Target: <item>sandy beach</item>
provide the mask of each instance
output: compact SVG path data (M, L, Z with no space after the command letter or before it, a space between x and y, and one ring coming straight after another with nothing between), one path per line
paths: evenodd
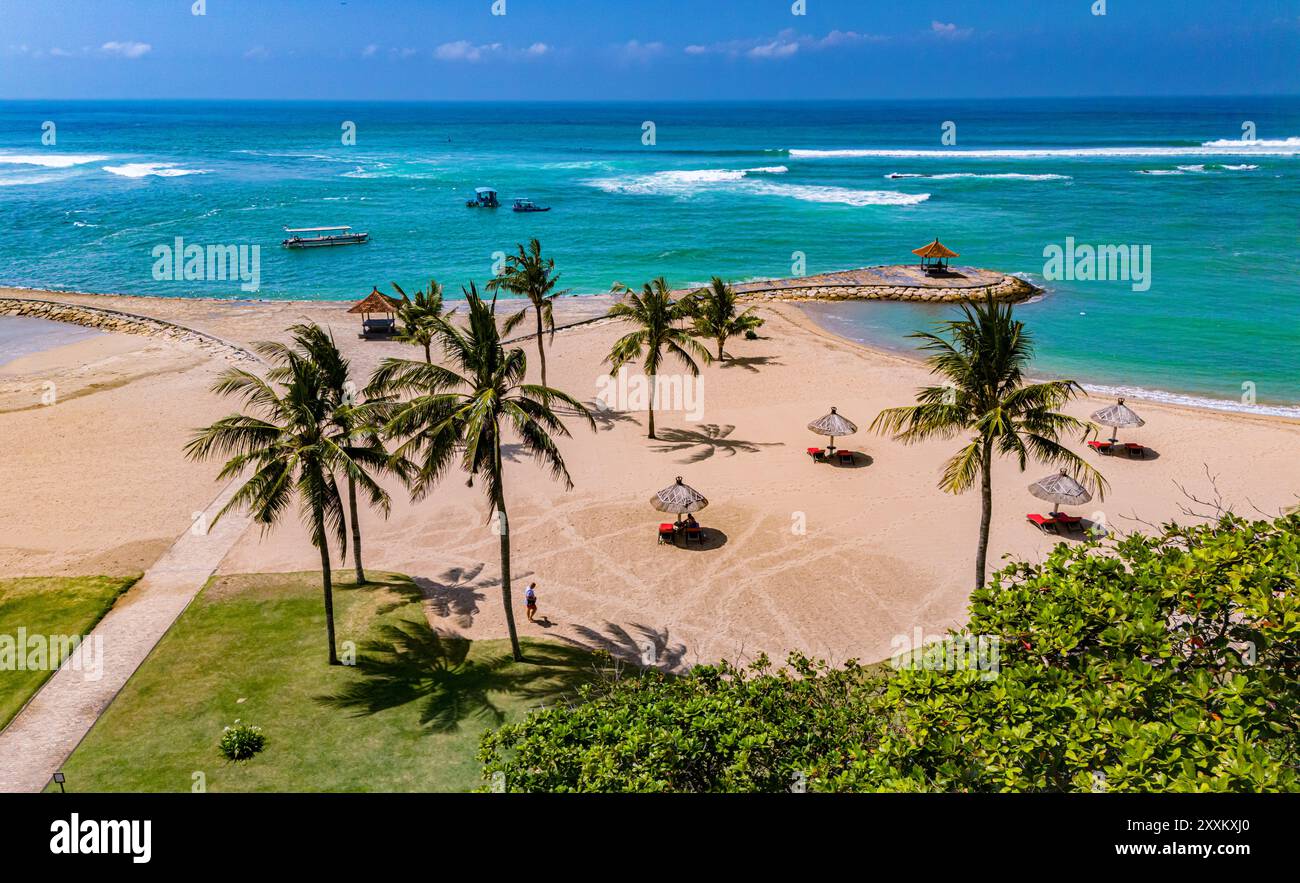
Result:
M511 459L505 477L511 513L516 599L530 579L539 583L539 623L520 622L521 633L619 649L639 658L649 643L659 663L670 666L799 650L836 660L886 658L893 635L938 631L961 624L972 585L979 495L952 497L936 488L941 464L957 442L904 446L865 430L881 408L909 403L928 375L918 363L839 339L817 327L792 304L763 304L760 340L729 343L730 360L704 368L701 419L666 410L656 415L660 441L646 440L645 412L600 412L595 434L571 421L574 436L561 446L576 487L568 493L529 460ZM18 359L0 369L0 447L6 454L5 504L0 510L0 575L131 573L147 568L219 492L216 463L192 464L180 452L193 430L235 409L207 390L227 361L178 341L111 333ZM1190 503L1178 485L1205 499L1216 494L1242 514L1274 513L1296 501L1295 453L1300 447L1300 422L1134 402L1148 425L1125 436L1153 449L1148 459L1088 456L1110 481L1110 493L1077 513L1123 533L1179 517ZM364 555L367 568L410 573L425 590L431 623L478 638L504 636L497 546L482 493L454 473L429 498L413 505L395 485L392 517L363 512ZM283 338L286 326L306 319L331 327L360 384L386 355L415 356L415 349L396 342L360 342L348 302L192 300L0 290L1 295L95 305L171 321L238 343ZM1025 523L1025 513L1048 511L1025 488L1051 469L997 464L990 564L1007 554L1036 561L1058 540ZM548 354L550 383L590 402L602 388L603 357L623 328L608 321L559 331ZM222 573L312 570L320 564L296 516L266 534L250 529L220 566ZM699 518L711 537L701 548L657 546L650 496L678 476L712 501ZM842 444L865 454L852 469L812 463L803 451L820 441L804 427L834 405L863 429ZM557 323L601 316L609 298L567 298L556 305ZM1082 418L1107 402L1084 397L1066 409ZM41 403L49 381L58 392L54 404Z

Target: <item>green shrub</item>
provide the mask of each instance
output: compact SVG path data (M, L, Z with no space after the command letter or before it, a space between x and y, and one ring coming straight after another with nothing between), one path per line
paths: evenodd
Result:
M220 751L228 760L235 761L247 760L263 750L265 746L266 739L260 727L242 723L237 719L233 725L224 728L219 744Z
M968 633L999 647L996 671L909 668L881 676L852 662L839 668L793 655L788 670L775 671L764 661L742 671L727 665L698 668L686 676L649 674L587 690L581 706L546 710L484 736L480 753L486 779L500 772L509 791L779 791L803 775L812 791L1300 791L1300 517L1291 515L1272 522L1248 522L1232 516L1198 527L1167 525L1155 536L1133 536L1109 546L1059 544L1042 564L1012 563L972 596Z

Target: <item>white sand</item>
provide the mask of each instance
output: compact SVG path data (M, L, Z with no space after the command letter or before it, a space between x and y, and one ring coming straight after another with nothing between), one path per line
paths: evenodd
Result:
M927 375L918 364L832 337L790 306L764 307L763 339L729 345L736 362L705 368L702 421L667 412L657 415L660 443L645 439L645 413L609 415L594 434L572 423L576 437L561 444L576 486L569 494L529 460L511 460L506 477L513 540L516 607L521 633L617 647L637 656L651 642L660 662L697 662L800 650L838 660L885 658L894 635L949 628L963 621L972 584L979 494L951 497L935 487L943 461L958 442L906 447L864 431L880 408L908 403ZM47 372L90 370L121 384L49 406L0 414L0 442L11 478L0 520L0 574L143 570L217 492L214 464L188 465L179 451L191 430L234 408L204 391L221 363L146 339L112 335L31 358L21 379L0 378L0 403L18 381L30 388ZM1181 515L1187 501L1174 482L1208 496L1207 466L1227 502L1246 515L1294 504L1300 487L1300 422L1132 402L1149 424L1131 436L1159 453L1149 460L1091 457L1112 484L1107 499L1075 512L1126 532ZM395 485L392 518L363 515L364 557L368 568L410 573L426 588L433 623L477 637L504 636L496 541L481 490L454 473L427 499L413 506ZM62 295L56 297L171 319L240 343L282 335L287 324L307 318L332 326L361 383L382 356L416 352L396 342L360 342L345 303L249 303ZM1047 511L1025 488L1051 469L1000 462L995 471L995 510L989 563L1006 554L1037 561L1057 541L1024 522L1024 513ZM559 333L548 356L549 381L586 401L597 395L602 359L623 327L601 323ZM295 514L266 536L250 530L222 564L221 572L312 570L319 560ZM679 474L712 500L700 519L714 539L702 549L659 546L649 497ZM803 450L819 442L804 426L833 405L864 429L844 443L871 456L870 464L851 469L810 463ZM557 319L582 318L604 310L604 303L567 300L557 307ZM537 579L542 623L530 625L523 619L522 590ZM1067 410L1084 417L1104 402L1084 399ZM85 351L91 344L126 350Z

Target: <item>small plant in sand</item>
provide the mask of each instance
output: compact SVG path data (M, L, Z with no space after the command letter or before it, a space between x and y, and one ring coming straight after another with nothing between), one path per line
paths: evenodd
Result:
M224 728L219 744L220 751L229 761L241 761L249 759L264 749L267 740L260 727L244 723L237 719L233 724Z

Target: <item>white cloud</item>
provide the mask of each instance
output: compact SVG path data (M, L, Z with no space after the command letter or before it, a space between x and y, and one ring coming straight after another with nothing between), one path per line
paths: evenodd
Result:
M931 24L931 32L935 35L943 39L964 39L970 36L973 32L973 28L958 28L955 23L945 23L935 20Z
M58 47L56 47L49 50L49 55L57 57L72 57L74 53Z
M371 43L362 49L361 56L363 58L370 58L375 56L379 50L380 47L376 44Z
M497 52L502 48L501 43L481 44L473 44L465 40L461 40L442 44L434 50L435 58L446 61L461 61L476 62L481 60L485 55Z
M265 59L270 57L270 51L264 46L259 45L249 48L244 54L244 59Z
M539 57L547 54L551 51L551 47L542 42L536 42L530 46L525 50L525 54L532 57Z
M150 52L152 48L151 44L133 41L111 41L103 44L100 49L103 53L119 57L133 59L139 58Z
M403 48L394 47L389 49L389 54L392 58L401 59L406 59L414 56L419 53L417 49L407 47Z
M615 48L616 52L625 59L644 62L663 53L666 48L663 43L657 41L645 43L633 39Z
M797 53L800 45L796 42L786 42L779 40L774 41L753 47L746 53L747 57L764 59L771 58L781 58L788 57Z
M787 58L795 55L801 51L818 51L851 46L866 43L876 43L888 41L887 37L851 31L834 30L821 37L800 34L792 29L785 29L773 37L741 39L707 44L690 44L683 48L686 55L700 56L713 54L764 60Z

